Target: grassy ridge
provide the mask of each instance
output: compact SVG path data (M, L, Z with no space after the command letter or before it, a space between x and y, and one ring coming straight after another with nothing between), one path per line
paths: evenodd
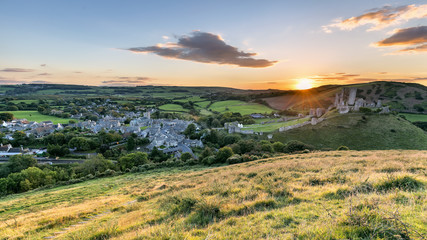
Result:
M393 115L366 115L355 113L332 116L328 119L314 126L309 125L281 133L276 133L272 139L285 142L292 140L298 140L313 145L318 148L324 149L325 148L336 149L340 146L344 145L352 149L358 150L393 149L427 149L427 134L421 129L416 127L406 120Z
M34 121L38 122L45 121L51 121L55 124L59 123L64 124L68 123L70 122L68 121L73 119L68 119L56 117L54 116L44 115L40 113L37 111L5 111L3 112L8 112L13 114L15 119L26 119L29 121ZM0 112L0 113L4 113L2 112Z
M179 112L189 112L189 110L188 109L184 109L181 105L175 104L166 104L161 106L160 105L159 109L164 111Z
M52 236L62 239L263 239L369 239L377 237L391 239L395 236L419 238L418 234L427 235L427 220L423 216L426 208L427 160L427 151L359 151L323 152L307 154L287 155L229 166L214 168L193 167L185 169L170 169L131 174L91 181L59 188L24 193L0 199L0 238L19 239L39 239ZM408 231L404 230L399 220L404 224Z

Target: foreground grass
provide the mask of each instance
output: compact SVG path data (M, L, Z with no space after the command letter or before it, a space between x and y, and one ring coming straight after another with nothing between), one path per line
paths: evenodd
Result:
M13 114L15 119L26 119L29 121L34 121L38 122L45 121L51 121L55 124L59 123L64 124L70 123L69 122L69 120L73 120L74 119L69 119L61 118L53 116L44 115L40 113L37 111L2 111L4 112L0 112L1 113L7 112Z
M427 234L427 204L426 200L427 168L427 151L391 151L348 151L287 155L234 165L214 168L194 167L183 169L169 169L123 175L116 177L95 180L69 186L14 195L0 200L0 239L38 239L55 235L59 239L296 239L373 239L377 238L392 239L419 239Z

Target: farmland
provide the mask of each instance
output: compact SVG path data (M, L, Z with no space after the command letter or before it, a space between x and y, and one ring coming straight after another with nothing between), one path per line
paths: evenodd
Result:
M412 122L427 122L427 114L399 114L405 116L406 119Z
M244 126L243 130L252 130L255 132L272 132L278 130L279 128L293 125L305 122L309 120L308 118L301 118L303 119L299 119L283 122L277 122L262 124L256 124L248 125Z
M13 195L0 199L0 239L40 239L54 236L59 239L263 239L371 239L378 237L385 239L419 239L427 234L426 199L426 178L427 151L390 150L386 151L339 151L277 156L272 158L228 166L210 167L197 166L172 169L168 168L99 179L71 185ZM355 221L363 218L367 221Z
M51 121L55 124L59 123L64 124L69 123L69 120L73 120L71 119L66 119L53 116L45 115L41 114L37 111L5 111L3 112L8 112L13 114L15 119L26 119L29 121L34 121L38 122L45 121Z
M243 115L245 115L255 113L270 113L274 111L274 110L266 106L256 103L248 103L243 101L233 100L229 100L227 101L221 101L213 103L209 108L209 110L222 113L227 112L237 112Z
M167 104L160 106L159 109L164 111L175 112L188 112L188 109L184 109L181 105L175 104Z

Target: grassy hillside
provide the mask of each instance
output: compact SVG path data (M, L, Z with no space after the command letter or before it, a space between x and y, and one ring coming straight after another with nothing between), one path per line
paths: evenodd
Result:
M0 199L0 239L39 239L53 237L60 239L376 239L419 239L427 234L426 201L427 167L427 151L392 151L358 151L324 152L294 155L287 155L229 166L213 168L192 167L185 169L170 169L128 174L116 177L100 179L68 186L19 194Z
M427 134L421 129L416 127L409 122L399 117L392 115L380 115L376 114L370 115L366 115L355 113L350 114L333 115L328 119L314 126L309 125L296 129L281 133L275 133L273 139L286 142L292 140L299 140L306 143L311 144L320 149L326 148L335 149L344 144L351 149L359 150L376 149L427 149Z
M381 100L383 104L388 105L393 109L398 111L421 112L427 112L427 87L419 84L409 83L379 81L370 83L346 85L327 85L308 90L300 91L284 92L283 95L264 99L270 106L276 109L283 110L290 108L297 110L303 110L307 111L310 108L322 107L326 108L333 103L336 93L340 92L343 87L358 87L357 98L362 98L368 101L368 102Z

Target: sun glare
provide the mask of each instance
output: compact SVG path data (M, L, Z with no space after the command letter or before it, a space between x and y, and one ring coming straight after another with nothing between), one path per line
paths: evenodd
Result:
M309 89L313 87L312 84L312 80L308 79L299 79L297 84L295 85L296 89L301 90Z

